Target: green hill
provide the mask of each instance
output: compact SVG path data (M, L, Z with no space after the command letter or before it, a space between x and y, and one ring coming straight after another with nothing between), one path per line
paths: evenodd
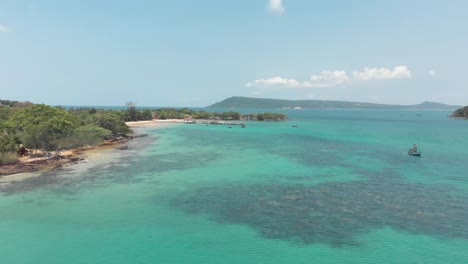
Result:
M261 109L292 109L296 108L313 109L326 109L330 108L353 109L417 109L421 110L426 109L455 109L461 106L456 106L433 102L424 102L420 104L412 105L393 105L359 102L337 101L313 100L293 100L271 99L260 98L242 97L231 97L207 107L210 108L238 108Z

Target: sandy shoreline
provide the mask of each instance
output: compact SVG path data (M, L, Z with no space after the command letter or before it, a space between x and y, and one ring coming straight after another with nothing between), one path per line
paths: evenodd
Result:
M172 125L181 124L188 124L186 123L193 124L195 123L200 124L207 124L230 125L241 125L249 121L243 120L226 120L204 119L193 119L188 122L183 119L166 119L162 120L158 119L152 119L154 120L142 121L136 121L126 122L126 125L132 128L138 127L142 128L149 127L156 127L160 128L167 127Z
M90 158L91 157L100 152L116 149L121 145L132 139L133 138L123 138L112 142L108 141L96 146L82 147L68 150L60 152L58 157L56 153L52 153L51 158L47 157L46 155L42 155L31 157L32 156L21 157L18 163L11 165L6 165L0 166L0 182L10 181L15 179L28 178L33 174L68 167L79 163Z
M154 120L140 121L134 121L126 122L126 125L132 128L133 127L166 127L171 124L181 124L186 122L182 119L170 119L162 120L152 119Z
M11 174L4 174L0 175L0 187L7 184L18 181L22 181L27 179L41 176L42 173L67 168L84 163L88 163L91 160L98 159L111 151L115 151L116 147L124 143L118 143L114 144L104 144L92 147L90 147L68 150L61 153L63 157L62 159L47 159L43 157L38 157L27 159L23 158L23 161L18 164L11 165L12 169ZM21 169L15 169L14 167L19 165L28 167L25 171L21 171ZM5 173L5 165L0 171L1 172Z

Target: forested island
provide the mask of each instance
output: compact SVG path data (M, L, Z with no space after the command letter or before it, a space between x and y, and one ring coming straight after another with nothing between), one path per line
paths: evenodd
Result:
M465 106L465 107L457 109L458 110L455 110L451 116L453 118L455 118L468 119L468 106Z
M380 104L360 102L337 101L317 100L294 100L272 99L261 98L241 97L231 97L207 107L207 108L248 109L332 109L336 108L341 109L413 109L421 110L428 109L456 109L461 106L448 105L435 102L424 102L420 104L412 105L396 105Z
M30 154L34 155L38 149L42 155L53 152L56 156L61 150L97 145L107 141L113 141L131 138L132 131L124 122L131 121L178 119L231 120L279 121L287 118L285 114L275 113L244 114L237 112L210 112L203 110L193 110L184 108L138 109L134 103L128 101L126 110L99 109L93 108L66 108L33 103L4 100L0 100L0 165L15 164L18 160L18 154L23 154L21 148L30 150Z

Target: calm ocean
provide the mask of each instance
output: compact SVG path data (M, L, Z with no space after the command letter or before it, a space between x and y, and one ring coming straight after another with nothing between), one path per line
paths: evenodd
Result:
M351 110L291 110L286 112L292 119L285 122L251 122L244 128L237 126L176 125L160 129L150 128L140 129L151 136L129 142L130 150L106 152L76 166L7 184L0 182L0 263L10 264L93 263L204 263L282 263L468 263L468 121L448 119L449 111ZM416 142L422 151L422 158L408 156L407 149Z

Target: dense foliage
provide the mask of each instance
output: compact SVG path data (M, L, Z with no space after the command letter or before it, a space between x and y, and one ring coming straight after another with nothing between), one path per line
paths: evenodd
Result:
M41 104L26 108L15 113L9 121L10 126L14 128L15 133L17 134L21 141L27 148L42 149L49 151L55 150L58 146L56 142L60 139L69 135L73 129L77 127L76 119L68 111L55 107L48 106Z
M265 113L257 114L257 120L262 121L275 121L284 120L286 119L286 115L278 113L274 113L269 112Z
M460 118L468 119L468 106L464 106L466 107L460 108L454 111L451 117Z
M153 119L153 115L151 111L151 110L148 109L138 110L135 103L130 101L126 103L127 109L128 110L120 112L121 116L125 122L132 121L136 121L151 120Z
M16 160L15 155L12 155L16 149L16 147L19 142L18 138L12 133L8 133L8 132L4 130L0 130L0 165L9 164L14 163Z
M82 108L78 109L64 109L60 107L53 107L42 104L8 103L12 101L2 100L3 104L0 108L0 165L14 163L16 159L14 154L22 143L28 149L41 149L47 151L57 151L70 148L98 144L104 140L130 132L130 130L124 122L126 111L87 109Z
M12 115L13 111L11 107L2 105L0 108L0 165L14 163L15 159L11 153L15 151L16 147L19 142L18 138L12 129L7 122ZM0 100L0 102L4 102L7 100Z

